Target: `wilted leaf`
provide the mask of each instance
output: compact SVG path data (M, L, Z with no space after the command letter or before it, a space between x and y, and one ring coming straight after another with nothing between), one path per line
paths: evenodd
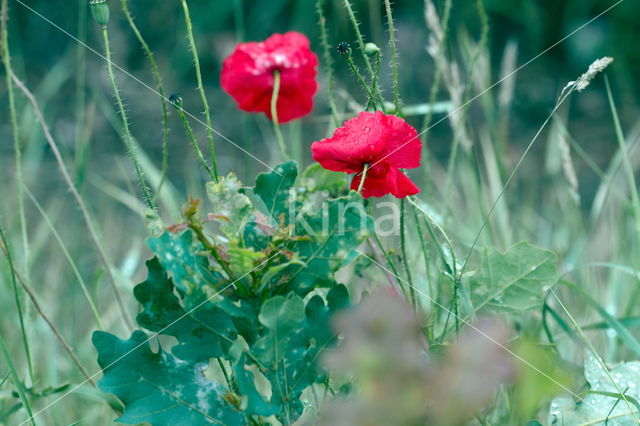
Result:
M218 182L209 182L207 185L207 192L210 200L213 206L213 214L221 216L227 220L222 222L220 228L227 236L232 237L236 236L240 232L251 215L253 207L249 198L245 195L241 193L242 186L235 174L231 173L228 176L220 178Z

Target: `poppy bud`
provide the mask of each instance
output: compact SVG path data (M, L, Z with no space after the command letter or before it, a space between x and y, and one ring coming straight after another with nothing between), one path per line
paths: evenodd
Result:
M99 25L103 26L107 25L110 16L110 12L109 7L106 0L90 0L89 3L92 14L94 18Z
M337 50L340 55L346 55L350 54L351 50L349 43L345 42L340 42L337 46Z
M380 54L381 50L380 49L376 44L372 43L366 43L364 49L365 54L370 57L373 57L379 54Z
M183 98L181 94L177 93L175 94L170 95L168 99L169 101L175 109L179 110L182 108Z

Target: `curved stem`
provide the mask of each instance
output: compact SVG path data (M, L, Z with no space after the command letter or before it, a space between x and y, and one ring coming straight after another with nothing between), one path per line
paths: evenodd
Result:
M129 9L127 0L121 0L121 6L129 25L142 48L149 63L156 87L161 99L163 132L162 153L161 178L157 188L156 198L158 196L165 181L168 167L168 158L169 154L168 147L168 137L169 129L167 100L165 96L164 88L159 70L153 54L138 28Z
M213 171L206 161L202 152L194 135L191 127L186 116L185 115L184 111L181 107L178 112L191 143L195 153L203 167L205 168L213 181L216 181L216 177Z
M277 105L281 83L281 78L279 70L275 70L273 75L274 79L274 83L272 95L271 100L271 111L272 121L274 126L274 130L276 138L278 144L282 155L285 161L287 161L291 158L287 155L285 143L281 131L278 116Z
M365 48L364 39L361 32L359 28L359 24L349 0L344 0L344 5L346 9L355 32L359 48L361 52L368 71L373 82L375 76L375 72L369 58L365 52ZM381 98L382 96L379 88L376 83L372 88L373 91L378 93Z
M374 111L377 110L376 105L376 96L372 89L366 82L356 66L350 52L346 57L347 64L354 75L362 89L366 92L369 98L368 105L371 105L373 107Z
M365 163L364 168L362 172L362 175L360 183L358 187L357 193L361 194L363 189L369 166L370 165Z
M197 84L198 85L197 89L200 95L203 104L208 136L210 152L213 167L214 181L218 183L218 172L212 124L210 110L203 86L201 71L198 55L193 33L189 11L186 0L181 0L184 13L186 29L192 55L196 72Z
M118 107L118 111L123 125L124 135L124 140L133 163L138 180L141 188L148 208L155 211L155 206L151 196L150 190L145 181L142 169L136 155L134 143L130 130L128 120L124 106L115 78L113 70L108 32L108 28L105 24L102 29L107 67L110 82L114 92L114 96Z

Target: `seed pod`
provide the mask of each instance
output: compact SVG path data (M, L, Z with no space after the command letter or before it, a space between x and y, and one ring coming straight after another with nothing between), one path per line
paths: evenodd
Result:
M351 48L348 42L340 42L337 46L337 50L340 55L347 55L351 53Z
M180 93L176 93L169 96L169 101L175 109L179 110L182 108L183 98L181 94Z
M366 43L364 49L365 54L370 57L373 57L381 53L380 49L376 44L372 43Z
M95 20L99 25L103 26L107 25L110 16L110 12L109 7L106 0L90 0L89 3L92 14Z

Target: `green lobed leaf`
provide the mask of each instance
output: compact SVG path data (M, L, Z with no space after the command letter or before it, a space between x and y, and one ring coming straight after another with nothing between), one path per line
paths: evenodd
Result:
M166 231L159 237L147 239L148 247L157 255L161 266L170 274L177 289L187 296L186 301L187 308L197 305L206 297L207 290L211 285L215 290L215 285L220 282L222 278L220 274L210 270L207 256L201 254L205 248L197 241L193 241L193 234L189 229L178 235Z
M247 419L224 398L229 391L219 384L209 380L204 375L205 364L186 363L178 360L160 348L156 354L151 350L144 332L136 330L129 340L122 340L106 332L95 331L92 340L99 353L98 362L105 373L98 386L104 391L116 395L124 404L125 410L118 422L128 424L147 422L154 425L208 425L213 424L242 425L247 424Z
M587 353L585 357L584 368L585 377L590 386L590 392L583 397L583 401L577 402L569 395L559 396L552 401L549 414L548 425L576 425L580 424L629 426L637 424L630 410L637 410L640 398L640 391L637 385L640 380L640 361L621 363L610 369L611 376L615 378L618 389L612 382L599 363L591 353ZM625 396L630 405L623 400L618 388L625 391Z
M483 256L480 270L471 278L471 297L476 311L484 309L495 311L519 312L540 307L543 301L543 286L554 284L557 280L557 256L553 252L538 248L525 242L521 242L513 246L502 254L494 248L489 248Z
M298 296L293 296L289 299L277 296L269 300L269 304L261 315L263 324L271 326L264 338L271 341L272 347L277 347L277 351L263 345L264 341L259 341L251 348L252 352L259 356L260 360L267 368L264 374L271 384L272 394L270 404L278 404L283 409L276 415L283 423L302 415L303 407L300 397L305 389L314 383L321 383L327 375L319 364L319 357L323 350L332 345L336 338L330 323L335 314L349 306L349 295L345 286L337 285L328 292L326 305L321 296L316 295L309 299L305 307L300 304L301 300ZM274 327L279 329L277 341L270 340L275 338ZM284 315L286 318L276 318L276 315ZM300 311L301 306L305 311ZM286 335L282 335L286 329Z
M210 358L223 356L237 336L236 328L229 315L219 308L214 306L205 305L189 313L182 307L178 298L174 292L174 285L162 268L156 257L146 263L148 271L148 276L146 280L134 288L134 294L144 310L136 317L139 325L151 331L173 336L178 340L179 344L172 348L172 354L185 361L205 361Z
M274 172L260 174L257 179L253 192L256 195L263 201L264 205L256 205L255 201L253 205L269 218L276 224L284 223L289 224L289 209L296 206L290 206L290 192L294 187L297 175L297 166L295 162L290 161L276 166Z
M288 288L295 291L303 296L315 287L330 287L334 285L333 274L343 266L350 258L352 252L373 233L373 222L370 216L366 213L360 195L352 192L349 196L327 201L321 210L309 214L301 213L298 217L295 224L295 235L299 238L292 244L291 249L305 265L292 267L287 270L291 275Z

